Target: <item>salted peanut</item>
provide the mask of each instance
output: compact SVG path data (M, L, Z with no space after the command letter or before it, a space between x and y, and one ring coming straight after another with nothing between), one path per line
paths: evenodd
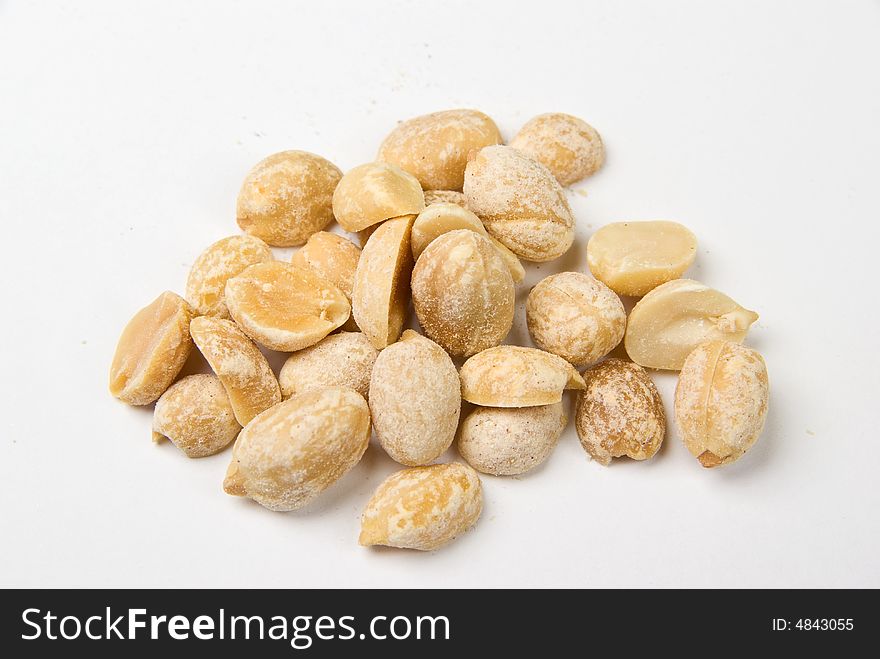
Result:
M361 251L353 242L339 235L322 231L312 235L304 246L292 256L291 263L296 266L309 269L317 275L335 286L351 301L354 276ZM351 316L342 327L348 331L357 331L358 327Z
M284 399L298 394L327 387L350 387L366 398L369 392L370 378L378 353L363 333L357 332L342 332L327 337L313 346L294 353L286 360L278 377Z
M158 400L155 407L153 421L153 441L158 442L168 439L189 458L205 457L220 452L233 441L241 430L241 426L236 419L228 396L219 378L210 374L195 374L184 377L169 388Z
M584 389L584 380L569 362L555 355L533 348L504 345L487 349L471 357L463 364L459 373L463 399L475 404L488 407L530 407L561 402L563 389Z
M281 394L277 380L265 357L255 345L233 321L204 316L191 320L190 329L193 340L225 388L237 421L244 426L258 414L281 401Z
M624 340L626 352L633 361L643 366L657 369L680 370L688 354L699 344L705 341L718 339L742 343L749 328L758 318L758 314L742 307L726 295L694 280L677 279L655 288L639 301L630 313Z
M463 458L478 471L492 475L505 476L523 474L540 465L548 458L555 447L567 421L563 405L560 401L551 405L519 408L476 407L462 422L458 439L458 449Z
M412 247L413 257L417 260L428 244L441 235L454 230L465 229L477 232L487 238L496 248L510 271L514 283L518 283L523 280L525 273L524 269L517 256L501 243L489 235L479 218L474 214L462 206L455 203L439 202L427 206L417 217L414 223L412 233Z
M270 156L259 163L249 172L244 181L237 200L237 221L242 230L263 240L270 245L283 247L301 245L314 233L323 229L333 220L332 200L334 191L342 176L341 170L322 157L303 151L284 151Z
M614 222L601 228L590 239L587 246L587 257L590 270L594 276L620 295L643 296L658 286L682 276L695 260L697 244L695 235L681 224L669 221Z
M528 331L538 348L559 356L577 366L583 366L594 362L611 352L623 340L626 324L626 312L620 298L606 286L589 275L573 272L563 272L545 278L534 287L527 298L526 313Z
M419 213L424 207L424 197L422 189L415 177L395 165L384 162L375 162L361 165L351 170L342 178L333 195L333 212L340 225L348 232L358 232L380 222L393 218Z
M338 288L310 271L278 260L252 266L227 282L226 291L226 302L232 317L250 338L271 349L292 352L315 344L348 320L351 309L347 298Z
M188 327L194 312L185 300L174 293L166 291L148 305L136 313L123 330L117 345L109 374L109 390L112 395L131 405L146 405L155 402L172 383L186 361L193 346Z
M494 121L482 112L466 109L457 109L427 114L402 122L385 138L380 147L377 159L394 164L414 175L425 190L461 190L468 154L483 147L502 143L501 135Z
M666 430L666 418L659 392L645 370L636 364L617 359L608 359L586 371L583 375L587 388L579 392L576 410L575 425L581 443L586 452L599 463L608 466L613 458L627 456L635 460L645 460L653 456L659 449L664 439Z
M453 441L458 424L461 405L460 383L455 366L449 356L439 345L411 330L406 330L399 341L380 351L373 368L369 388L369 403L376 435L383 448L397 462L410 466L428 464L447 450Z
M327 388L298 395L274 406L256 417L242 430L233 448L233 456L223 484L225 492L234 496L247 496L272 511L292 511L307 505L357 464L368 446L370 435L370 417L368 405L361 395L349 388Z
M765 362L760 354L753 349L729 341L714 340L700 344L688 356L681 370L675 393L674 412L685 445L704 467L710 468L734 462L755 444L763 429L768 408L769 384Z
M411 272L413 265L410 246L411 231L415 215L385 221L371 236L364 247L356 270L352 296L352 312L358 326L378 351L397 340L402 330L407 314Z
M412 297L417 317L426 334L453 356L469 356L501 343L512 328L515 300L515 289L509 270L493 245L483 236L471 230L456 230L444 234L429 244L419 258L412 275Z
M493 146L482 149L468 164L465 174L464 191L469 209L479 216L488 232L521 258L531 261L542 262L556 259L568 250L574 240L574 219L562 188L547 168L522 152L507 146Z
M482 510L482 487L478 474L471 468L458 462L405 469L393 474L380 484L367 505L362 516L359 543L364 546L380 545L426 551L438 549L470 529L478 520Z
M549 113L536 116L528 121L511 141L509 145L526 153L547 167L563 187L569 185L593 174L603 165L605 155L603 143L597 131L584 121L574 116L562 113Z
M467 201L465 195L461 192L454 190L424 190L424 197L426 206L436 203L453 203L467 209Z
M186 298L199 315L207 315L228 318L229 313L225 303L225 287L228 280L252 265L273 260L273 255L268 245L258 238L248 235L226 237L212 244L196 259L190 271L186 287Z

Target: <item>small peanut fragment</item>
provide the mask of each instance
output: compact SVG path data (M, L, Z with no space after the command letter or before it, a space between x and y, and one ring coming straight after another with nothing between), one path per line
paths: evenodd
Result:
M195 313L186 301L172 292L164 292L151 303L136 313L123 330L118 342L110 370L109 389L112 395L131 405L146 405L155 402L172 383L186 362L192 347L188 324Z
M471 357L463 364L459 373L463 399L478 405L490 407L527 407L552 404L561 401L563 389L584 389L584 380L569 362L555 355L537 349L517 346L502 345L485 350Z
M549 113L536 116L528 121L511 141L509 145L526 153L547 167L563 187L572 184L595 173L603 164L605 155L603 143L597 131L584 121L574 116L562 113Z
M589 267L594 276L620 295L643 296L658 286L681 276L695 260L697 245L696 237L683 225L671 221L614 222L601 228L590 239L586 248Z
M421 186L414 176L394 165L384 162L375 162L358 166L344 175L333 195L333 212L338 222L346 231L357 232L389 219L419 213L424 207L424 196Z
M362 518L359 542L362 546L381 545L426 551L435 550L455 539L469 529L477 522L482 510L482 486L478 475L471 467L458 463L451 463L405 469L391 475L379 486L366 506Z
M559 356L577 366L583 366L594 362L611 352L622 340L626 325L626 313L620 298L606 286L587 274L572 272L563 272L546 277L534 287L527 298L526 313L528 330L537 347Z
M153 421L153 438L156 442L168 439L189 458L204 457L218 453L228 446L237 436L242 427L236 419L227 394L219 378L210 374L194 374L183 378L171 386L158 400L155 407Z
M373 368L369 388L369 404L377 437L384 450L397 462L410 466L428 464L448 449L454 439L459 419L461 404L460 384L456 368L449 356L439 345L411 330L406 330L399 341L380 351Z
M237 420L243 426L258 414L281 401L281 394L277 380L265 357L255 345L234 322L207 316L192 319L190 330L193 340L225 388Z
M575 426L583 448L597 463L608 466L613 458L627 456L635 460L645 460L653 456L659 449L665 437L666 420L662 402L658 390L645 370L636 364L617 359L608 359L590 369L583 374L587 387L579 393L576 411Z
M749 328L759 317L756 313L742 307L726 295L699 282L687 279L677 279L661 285L651 291L636 304L629 315L624 341L627 354L636 363L649 368L680 370L688 354L699 344L708 340L720 339L742 343Z
M378 353L363 333L357 332L343 332L329 336L312 346L294 353L286 360L279 374L279 383L285 399L304 392L329 387L349 387L367 398L369 390L370 378Z
M757 350L719 339L700 344L689 354L682 367L675 393L675 417L685 445L704 467L710 468L735 462L755 444L763 429L768 409L769 383L765 362Z
M551 454L566 424L567 420L562 402L549 405L519 408L477 407L464 418L459 431L458 449L463 458L473 467L483 473L501 476L518 475L528 472L543 463Z
M370 435L370 415L366 401L356 392L347 388L326 388L295 396L270 408L256 417L242 430L233 448L233 455L223 486L227 493L236 496L247 496L272 511L289 511L301 508L309 503L357 464L368 446Z
M425 190L424 193L426 207L435 203L453 203L467 209L467 201L465 195L461 192L453 190Z
M306 244L292 256L291 263L296 266L312 270L316 275L337 287L351 303L355 271L362 250L351 241L339 235L322 231L312 235ZM356 332L358 329L353 317L349 317L342 329Z
M378 155L379 160L392 163L409 172L417 178L424 189L461 190L468 153L486 146L501 143L501 136L495 122L482 112L466 109L458 109L432 113L407 120L397 125L381 144Z
M301 268L279 261L253 265L226 283L226 301L231 315L246 334L255 341L274 350L291 352L313 345L346 322L350 314L350 305L346 297L338 288L314 274L311 270Z
M352 311L357 324L376 349L380 350L398 339L406 319L409 303L410 281L413 264L410 245L411 231L415 216L410 215L385 221L370 237L362 251L355 274L352 296Z
M322 157L303 151L285 151L271 155L256 165L245 178L237 200L237 221L242 230L272 245L281 247L301 245L314 233L323 229L333 220L332 200L334 191L342 176L341 170Z

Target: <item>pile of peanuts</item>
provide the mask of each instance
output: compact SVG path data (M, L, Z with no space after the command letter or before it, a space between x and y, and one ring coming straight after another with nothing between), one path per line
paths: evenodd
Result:
M562 394L576 389L575 426L585 452L603 466L620 457L646 461L658 451L667 433L663 403L647 369L680 371L673 407L683 443L705 468L737 461L756 441L763 428L768 402L768 376L761 354L740 344L757 316L717 290L682 276L696 258L697 241L687 228L670 220L611 223L592 234L587 247L589 273L561 272L542 279L528 294L525 321L536 348L504 345L514 319L516 288L526 274L521 261L546 262L560 258L573 244L575 222L563 187L595 173L604 163L604 146L597 132L581 119L557 112L532 118L506 146L493 119L475 110L448 110L401 122L382 142L376 160L343 173L322 156L289 150L266 158L247 173L237 201L237 221L244 233L211 244L192 264L184 298L167 291L131 318L119 341L110 374L110 393L130 405L154 405L153 439L169 440L189 458L215 454L235 442L223 489L277 511L293 511L311 502L361 460L373 434L390 457L405 467L380 484L362 514L360 543L433 551L475 525L483 507L479 472L496 476L522 475L548 459L568 421ZM177 379L194 343L213 372ZM276 377L261 348L290 354ZM455 442L464 463L431 464ZM288 262L276 260L270 247L301 246ZM334 221L361 244L325 230ZM421 332L406 329L411 300ZM639 297L628 316L620 296ZM622 342L625 358L607 357Z

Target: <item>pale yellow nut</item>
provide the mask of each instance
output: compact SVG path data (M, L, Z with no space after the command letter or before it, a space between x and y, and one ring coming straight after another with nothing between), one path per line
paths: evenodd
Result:
M419 182L409 173L392 164L380 162L361 165L346 173L335 190L333 197L333 212L338 222L346 231L357 232L389 219L419 213L424 207L424 195Z
M735 462L755 444L763 429L768 409L769 393L768 373L762 356L753 349L729 341L714 340L698 345L688 356L681 370L675 393L675 417L685 445L704 467L710 468Z
M620 298L606 286L589 275L573 272L563 272L545 278L534 287L527 298L526 313L528 331L538 348L559 356L577 366L584 366L594 362L611 352L623 340L626 324L626 312Z
M306 244L291 257L291 264L308 269L335 286L351 301L355 272L361 251L359 247L349 240L336 234L322 231L312 235ZM358 328L352 316L343 324L343 329L355 332Z
M523 474L542 464L552 453L566 424L567 420L562 402L543 406L516 408L477 407L464 418L460 427L457 446L460 454L471 466L481 472L493 475L506 476Z
M406 330L398 342L387 347L379 353L372 371L369 389L369 403L377 438L384 449L395 461L408 466L423 465L430 463L448 449L454 439L459 419L461 404L460 385L457 371L450 357L439 345L411 330Z
M510 271L511 276L515 284L520 282L524 279L525 271L517 256L501 243L489 235L479 218L474 214L459 204L444 202L439 202L427 206L416 218L412 231L412 245L413 257L417 260L429 243L441 235L454 230L467 229L476 232L490 240L496 248Z
M356 270L352 296L352 312L358 326L378 351L398 340L407 316L410 287L410 278L413 265L410 245L411 229L415 216L411 215L386 221L372 234L364 247Z
M614 222L601 228L590 238L587 248L587 257L590 270L594 276L620 295L643 296L658 286L682 276L695 260L697 247L696 237L684 225L669 221Z
M426 206L436 203L453 203L467 209L467 201L465 195L461 192L454 190L424 190L424 197Z
M486 238L471 230L456 230L444 234L429 244L418 260L412 274L412 294L416 315L427 336L434 340L453 356L468 356L501 343L510 331L514 317L515 289L509 270L496 249Z
M229 318L229 313L225 303L225 287L228 280L252 265L273 260L273 255L268 245L255 236L243 235L224 238L212 244L198 257L191 268L186 287L186 298L198 314Z
M511 141L508 145L526 153L547 167L563 187L569 185L595 173L604 163L605 153L602 141L597 131L586 122L574 116L562 113L549 113L536 116L528 121Z
M461 367L460 376L463 399L475 404L488 407L527 407L552 404L561 401L563 389L583 389L585 385L583 379L569 362L552 354L533 348L503 345L487 349L469 358Z
M233 321L204 316L193 319L190 325L190 331L195 343L225 388L237 420L243 426L258 414L281 401L281 394L277 380L265 357L255 345Z
M342 332L328 336L313 346L294 353L288 357L279 374L279 381L284 399L298 394L323 388L344 386L353 389L366 398L368 396L371 373L378 354L365 335L359 332Z
M285 151L271 155L256 165L247 175L240 190L237 202L237 221L242 230L263 240L270 245L283 247L301 245L314 233L323 229L333 220L332 200L334 191L342 176L341 170L322 157L303 151Z
M575 422L577 432L584 450L601 465L609 465L612 459L624 456L637 460L645 460L653 456L659 449L665 437L666 420L662 402L658 390L645 370L636 364L617 359L608 359L590 369L583 374L587 387L578 394Z
M250 338L271 349L290 352L302 349L315 344L349 319L351 309L349 301L340 290L311 271L278 261L253 265L226 283L226 303L232 317Z
M550 261L563 255L570 247L574 238L574 219L562 188L547 168L522 152L507 146L491 146L480 150L468 164L465 174L464 191L469 209L479 216L488 232L522 259L539 262Z
M357 464L368 446L370 435L370 416L367 404L361 395L349 388L327 388L298 395L274 406L256 417L242 430L233 448L233 456L223 484L224 490L231 495L248 497L272 511L292 511L307 505Z
M171 386L156 402L153 419L153 439L158 442L167 439L190 458L204 457L218 453L228 446L237 436L242 427L236 419L228 396L219 378L210 374L194 374L183 378Z
M172 383L186 362L192 347L188 324L194 313L187 301L172 292L164 292L151 303L136 313L123 330L117 345L109 374L109 390L112 395L131 405L146 405L155 402Z
M626 352L633 361L645 367L672 370L680 370L688 354L699 344L705 341L718 339L742 343L751 324L758 320L758 314L742 307L726 295L694 280L677 279L655 288L639 301L630 313L624 340Z
M468 109L456 109L433 113L413 118L398 124L381 144L377 159L392 163L413 174L425 190L461 190L468 154L483 147L501 143L501 135L494 121L482 112Z
M359 543L364 546L379 545L427 551L438 549L461 535L475 525L482 511L482 487L478 474L471 467L458 463L450 463L405 469L393 474L380 484L367 505L362 516Z

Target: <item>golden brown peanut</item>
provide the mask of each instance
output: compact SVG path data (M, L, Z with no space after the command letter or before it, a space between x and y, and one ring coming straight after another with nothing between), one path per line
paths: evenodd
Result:
M453 203L467 209L467 201L465 195L461 192L453 190L424 190L424 197L426 206L436 203Z
M472 527L478 519L482 510L482 487L478 474L471 468L458 462L405 469L391 475L379 486L366 506L362 518L359 542L362 546L381 545L427 551L434 550L448 543Z
M428 464L448 449L454 439L459 419L461 405L460 384L455 366L445 351L435 343L411 330L406 330L399 341L382 350L375 362L369 386L369 403L376 435L383 448L397 462L410 466Z
M419 182L409 173L392 164L381 162L376 162L358 166L345 174L333 194L333 212L338 222L346 231L357 232L389 219L419 213L424 207L424 195Z
M461 190L468 154L483 147L501 143L501 135L495 123L487 115L474 110L460 109L432 113L401 122L385 139L379 149L378 160L392 163L414 175L425 190Z
M307 268L342 291L350 304L355 273L361 250L353 242L339 235L322 231L312 235L306 244L292 256L291 263L298 267ZM350 317L342 327L349 331L359 331L353 317Z
M265 357L251 340L231 321L204 316L193 319L189 327L193 340L225 388L237 421L243 426L258 414L281 401L281 394L277 380Z
M412 295L417 317L426 334L453 356L468 356L501 343L510 331L514 315L515 289L509 270L496 249L486 238L471 230L456 230L444 234L429 244L419 258L412 275Z
M352 297L352 310L356 322L375 348L379 350L395 342L399 337L406 319L409 301L410 279L413 265L410 244L411 230L415 216L411 215L386 221L370 237L363 249L356 271Z
M228 280L252 265L273 260L271 249L260 239L249 235L226 237L212 244L195 261L190 271L186 287L186 298L198 314L229 318L229 313L225 303L225 287Z
M588 265L594 276L620 295L643 296L656 287L681 276L695 260L697 245L696 237L683 225L669 221L614 222L601 228L590 238L587 248Z
M517 256L501 243L490 236L477 216L458 204L441 202L427 206L416 218L412 231L412 247L413 257L417 260L429 243L441 235L454 230L465 229L477 232L487 238L496 248L510 271L511 276L515 284L523 280L525 273L524 269Z
M655 385L644 369L636 364L617 359L608 359L590 369L583 374L587 389L579 392L576 410L575 426L583 448L597 463L608 466L613 458L624 456L637 460L644 460L653 456L659 449L664 439L666 430L666 419L661 398Z
M311 271L278 261L253 265L226 283L226 303L232 317L250 338L271 349L292 352L313 345L346 322L351 312L349 301L338 288L320 278Z
M681 370L675 394L675 416L685 445L704 467L715 467L736 461L756 442L763 429L768 408L769 384L766 366L760 354L752 349L729 341L713 340L699 345L688 356Z
M479 216L488 232L522 259L539 262L556 259L568 250L574 240L574 219L562 188L548 169L522 152L507 146L493 146L482 149L468 164L465 174L464 191L469 209Z
M109 389L112 395L131 405L146 405L155 401L172 383L186 362L192 347L188 326L194 313L189 304L176 294L166 291L151 303L136 313L123 330L117 345L110 370Z
M333 219L332 199L334 191L342 176L338 168L322 157L303 151L285 151L271 155L256 165L246 176L239 194L237 204L237 221L242 230L263 240L270 245L285 247L300 245L306 242L310 235L325 228Z
M155 407L153 421L153 439L157 442L168 439L189 458L204 457L218 453L228 446L236 437L241 429L223 385L214 374L196 374L184 377L169 388L158 400Z
M519 408L476 407L462 422L458 440L458 449L463 458L473 467L483 473L502 476L523 474L540 465L550 456L567 422L563 404L559 402L550 405Z
M595 173L603 164L605 155L602 140L594 128L579 118L563 113L549 113L536 116L528 121L511 141L509 145L526 153L547 167L563 187L569 185Z
M627 353L634 362L649 368L680 370L688 354L699 344L708 340L720 339L741 343L745 337L750 325L758 319L757 314L742 307L722 293L694 280L677 279L655 288L639 301L630 313L624 340Z
M348 388L326 388L298 395L274 406L256 417L243 429L233 448L233 457L224 481L224 491L233 496L247 496L272 511L289 511L301 508L309 503L357 464L368 446L370 435L370 414L366 402L360 394Z
M329 387L350 387L366 398L369 392L370 376L378 353L363 333L357 332L342 332L327 337L313 346L299 351L289 356L279 373L279 382L284 398L314 390Z
M577 366L582 366L592 363L611 352L623 340L626 324L626 313L621 300L606 286L589 275L573 272L563 272L545 278L534 287L527 298L526 313L528 330L536 345L541 349L559 356Z
M487 349L469 358L461 367L460 376L463 399L475 404L488 407L528 407L552 404L561 401L563 389L583 389L585 385L583 379L570 363L559 357L537 349L504 345Z

